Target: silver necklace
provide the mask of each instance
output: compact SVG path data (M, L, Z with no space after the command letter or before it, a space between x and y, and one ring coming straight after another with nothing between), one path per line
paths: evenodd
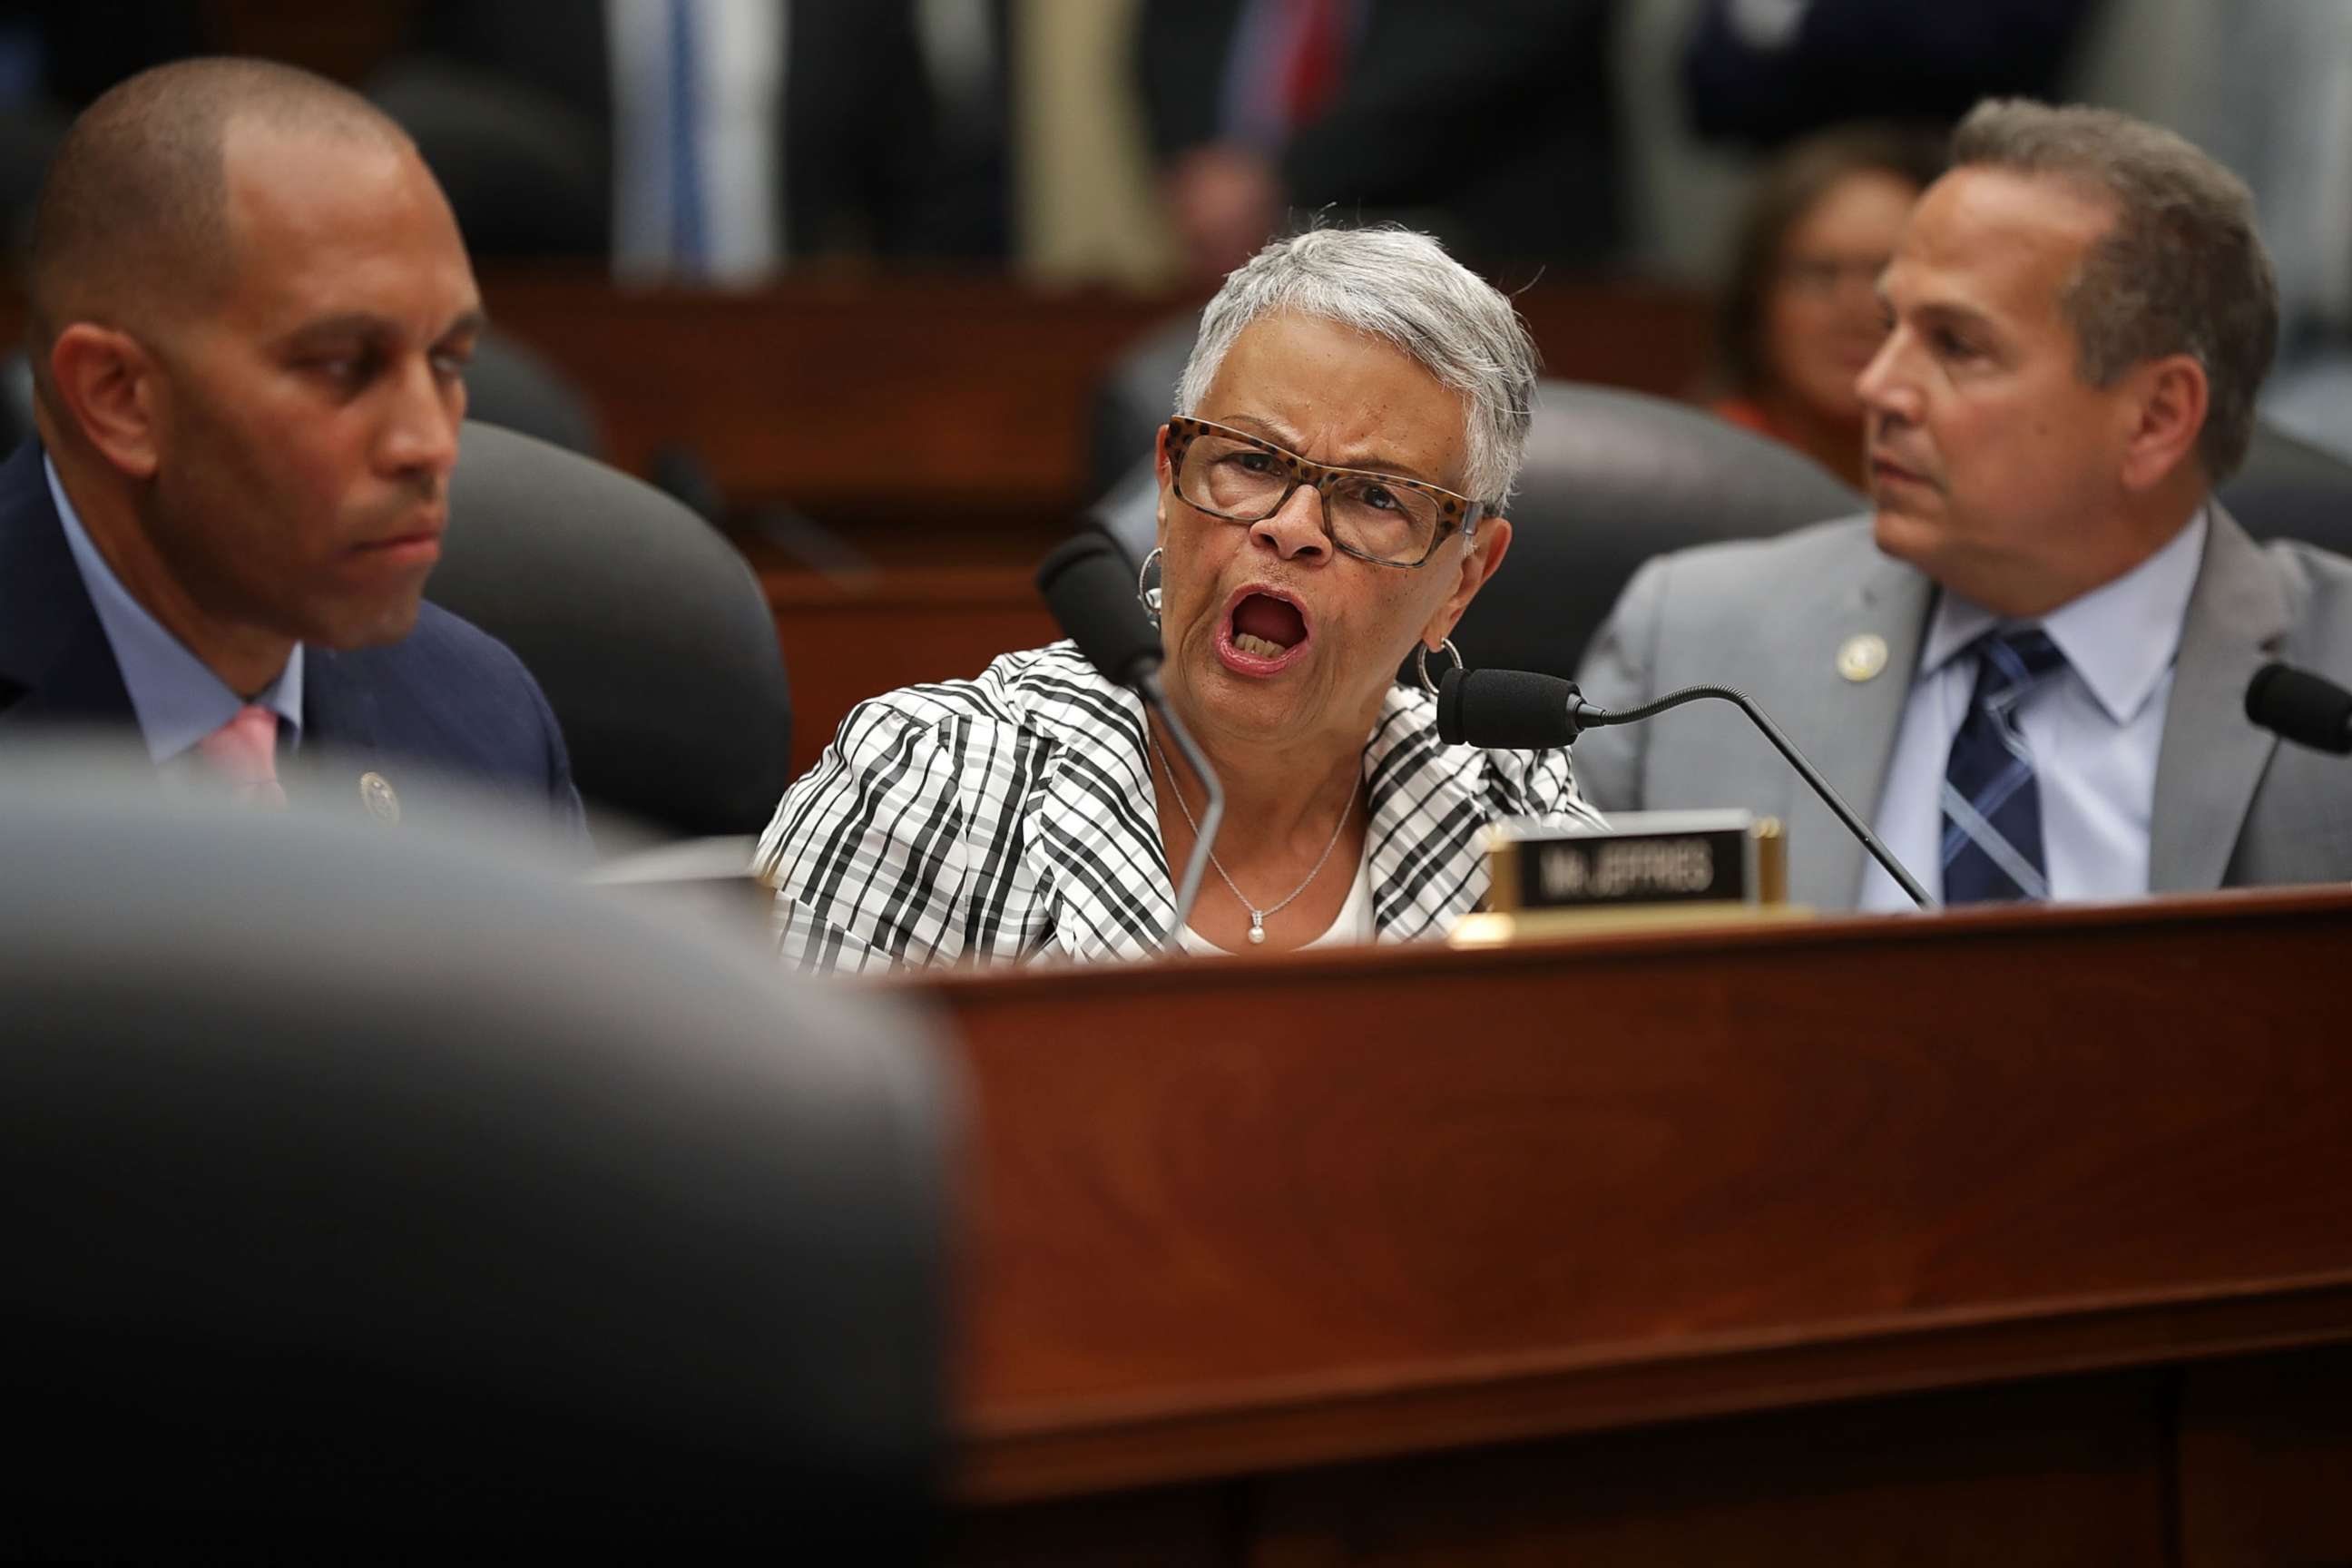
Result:
M1331 857L1353 811L1354 800L1352 793L1323 852L1305 879L1280 901L1262 910L1251 904L1211 850L1208 862L1249 915L1251 923L1246 941L1255 945L1265 942L1265 920L1285 909L1310 887ZM1147 724L1147 740L1154 757L1167 779L1179 808L1197 840L1200 828L1177 783L1172 769Z

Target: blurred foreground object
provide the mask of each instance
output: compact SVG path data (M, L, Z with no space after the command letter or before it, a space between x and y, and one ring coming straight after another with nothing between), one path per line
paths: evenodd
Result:
M757 955L688 921L647 922L478 840L346 832L302 810L261 816L164 811L144 776L107 790L86 755L36 768L16 752L0 768L0 992L9 999L0 1079L0 1321L6 1329L0 1394L22 1435L0 1555L202 1558L702 1553L751 1540L783 1552L854 1531L860 1560L900 1560L920 1545L941 1407L941 1094L917 1030L879 1005L785 983Z

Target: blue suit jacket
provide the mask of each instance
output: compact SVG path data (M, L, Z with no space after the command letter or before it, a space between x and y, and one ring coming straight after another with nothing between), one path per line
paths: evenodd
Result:
M359 778L373 771L394 784L404 817L432 815L453 778L550 815L560 833L583 835L583 815L560 728L536 682L509 648L467 622L426 603L411 634L397 643L345 653L305 645L302 747L307 765L286 775L289 796L331 792L362 810ZM44 475L38 443L26 443L0 469L0 744L33 727L135 726L136 716L112 650L75 563Z

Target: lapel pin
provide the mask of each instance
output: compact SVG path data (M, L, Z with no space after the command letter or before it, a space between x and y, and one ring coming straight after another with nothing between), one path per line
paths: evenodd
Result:
M401 809L397 795L390 782L380 773L373 771L362 773L359 781L359 792L363 804L370 816L387 827L398 825L401 817Z
M1876 676L1886 667L1889 650L1885 640L1877 635L1864 633L1847 638L1838 649L1835 664L1838 673L1850 683L1866 682Z

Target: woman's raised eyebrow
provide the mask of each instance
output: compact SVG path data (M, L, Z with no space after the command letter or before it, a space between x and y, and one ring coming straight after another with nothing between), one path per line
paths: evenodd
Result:
M1320 466L1385 474L1434 485L1438 483L1419 472L1411 465L1391 458L1377 454L1350 462L1324 464ZM1219 422L1257 436L1296 455L1298 443L1297 438L1265 418L1250 415L1234 415Z
M1297 445L1297 437L1269 420L1250 414L1238 414L1216 421L1289 449Z

